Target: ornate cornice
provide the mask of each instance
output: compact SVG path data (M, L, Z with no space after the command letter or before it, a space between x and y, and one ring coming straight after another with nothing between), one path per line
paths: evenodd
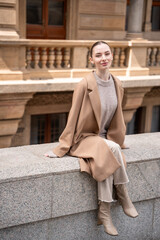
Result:
M58 93L38 93L34 95L33 99L32 99L28 102L27 106L32 106L47 105L58 104L62 104L71 103L72 99L72 92L62 92Z
M146 94L145 97L160 97L160 87L155 87L151 89L151 91Z

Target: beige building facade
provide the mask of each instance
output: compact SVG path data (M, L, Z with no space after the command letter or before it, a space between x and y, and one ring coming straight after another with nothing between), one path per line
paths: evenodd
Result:
M71 105L72 94L76 84L89 72L95 68L89 63L89 50L94 41L101 39L108 42L113 52L113 60L111 72L120 78L125 89L125 96L123 104L123 108L124 116L127 127L127 134L160 131L160 1L144 0L132 0L128 1L124 0L56 0L45 0L40 1L34 0L0 0L0 148L5 147L52 142L57 141L60 134L65 126L69 109Z

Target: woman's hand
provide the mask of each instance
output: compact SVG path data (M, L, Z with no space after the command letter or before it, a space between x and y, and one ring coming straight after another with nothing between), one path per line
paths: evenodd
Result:
M48 151L48 152L44 154L44 156L52 158L57 158L58 156L51 151Z

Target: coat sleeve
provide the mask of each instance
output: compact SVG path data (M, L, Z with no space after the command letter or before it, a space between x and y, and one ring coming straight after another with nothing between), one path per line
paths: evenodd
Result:
M68 120L66 126L59 139L59 144L55 149L54 147L53 151L58 157L61 157L65 155L69 150L72 145L73 139L77 124L79 115L81 108L82 103L85 91L85 79L82 80L82 81L78 83L74 91L72 101L72 105L69 113Z

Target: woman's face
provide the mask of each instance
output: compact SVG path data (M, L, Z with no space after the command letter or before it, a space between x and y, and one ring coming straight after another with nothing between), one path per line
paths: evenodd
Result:
M108 45L102 43L98 45L93 48L92 57L90 59L91 63L95 65L96 69L101 71L104 70L108 69L111 66L113 58L110 48Z

